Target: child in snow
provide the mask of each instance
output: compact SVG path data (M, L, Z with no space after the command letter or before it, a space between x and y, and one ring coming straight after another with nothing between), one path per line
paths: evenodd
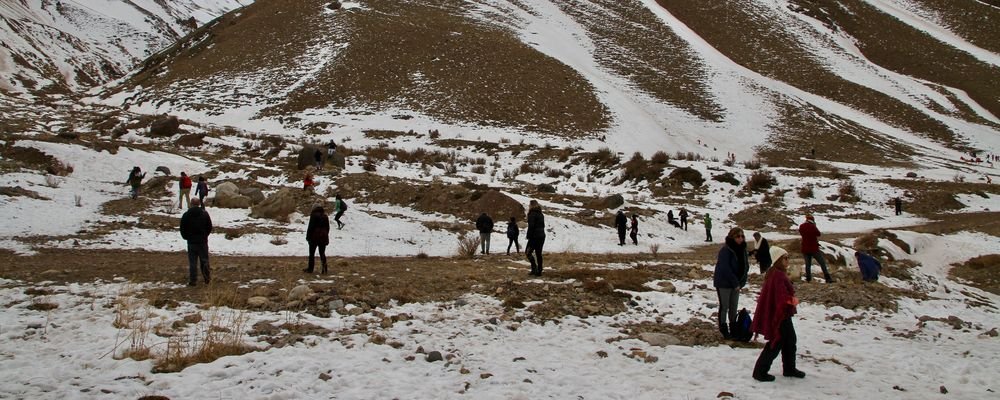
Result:
M754 379L764 382L774 381L775 377L768 373L772 363L779 353L782 355L783 377L804 378L806 374L796 368L796 347L797 339L792 320L799 302L795 296L794 288L786 273L789 263L788 253L780 247L771 247L770 254L774 262L765 275L764 282L751 325L751 331L764 336L768 341L757 359L752 375Z

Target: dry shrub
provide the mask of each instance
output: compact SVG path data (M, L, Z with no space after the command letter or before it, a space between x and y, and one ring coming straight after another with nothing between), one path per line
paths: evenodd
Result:
M525 163L520 165L519 170L520 174L538 174L543 173L547 171L546 167L538 164L532 163Z
M481 238L477 235L472 233L468 233L459 237L458 242L458 249L457 247L458 256L464 258L474 258L478 250L479 250Z
M1000 267L1000 254L991 254L973 258L963 263L954 265L949 272L949 276L953 278L958 278L970 285L991 293L1000 295Z
M480 174L484 174L486 173L486 169L485 165L476 165L472 166L471 171L473 173Z
M752 160L743 162L744 169L745 168L751 170L757 170L761 169L762 165L762 163L760 159L754 159L756 160Z
M777 180L769 171L763 170L758 170L753 173L748 180L745 186L746 189L755 192L759 192L768 190L772 187L777 184Z
M623 172L621 177L617 183L619 184L628 181L633 181L637 182L642 181L654 182L661 177L665 164L661 164L648 162L644 159L641 153L636 152L630 160L623 164Z
M713 180L726 183L729 183L734 186L739 186L740 182L736 178L731 172L726 172L719 175L713 176L712 179Z
M800 198L813 198L814 196L814 185L810 184L807 184L806 186L799 188L797 192Z
M689 167L675 168L669 175L667 179L675 186L679 186L684 183L688 183L695 187L699 187L704 183L704 179L699 171Z
M610 167L619 163L620 159L617 154L607 147L600 148L594 153L588 157L588 162L592 165L598 167Z
M649 249L651 254L654 258L658 256L658 254L660 246L658 243L652 243L649 245Z
M242 311L224 316L217 312L212 315L203 329L191 338L180 336L171 338L168 342L166 351L156 359L152 372L157 373L178 372L191 365L212 362L219 358L231 355L241 355L258 349L243 343L244 330L248 319L246 312Z
M848 180L840 184L838 189L839 197L840 201L845 202L857 202L859 199L854 185L852 181Z
M654 153L650 160L653 164L661 164L666 165L669 161L669 157L667 153L661 150Z

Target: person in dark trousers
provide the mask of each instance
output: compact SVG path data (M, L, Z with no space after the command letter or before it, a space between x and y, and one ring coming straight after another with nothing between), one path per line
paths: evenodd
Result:
M314 158L315 164L317 171L322 170L323 160L323 154L320 149L316 149L314 152Z
M637 245L638 227L638 222L636 214L632 214L629 235L634 245Z
M679 213L680 223L682 229L686 231L688 228L688 224L687 220L688 216L688 211L687 213L686 209L682 208Z
M196 196L197 195L202 208L206 207L205 206L204 199L208 194L209 190L205 176L199 176L198 183L195 192Z
M335 217L334 219L338 226L338 230L342 229L346 225L340 221L340 220L347 208L347 204L342 198L340 194L335 194Z
M331 139L327 145L327 154L328 158L333 157L334 154L336 150L337 146L333 140L332 141Z
M902 214L902 202L900 197L895 197L894 201L895 211L895 215L898 216Z
M531 266L531 275L538 276L542 275L543 266L542 251L545 240L545 225L541 207L536 200L531 200L529 204L529 210L527 214L527 223L526 236L527 240L526 247L526 255Z
M484 212L476 219L475 225L480 234L481 250L481 254L489 254L490 250L490 239L494 226L494 220Z
M506 253L509 255L510 253L509 251L512 244L515 245L516 252L520 254L520 246L518 240L519 232L519 228L517 224L516 218L512 216L509 221L507 225L506 234L509 241Z
M189 263L189 275L188 286L195 286L197 282L197 273L196 264L200 265L201 273L205 284L210 284L210 275L208 237L213 228L211 219L206 210L201 206L201 199L192 199L190 207L183 215L180 222L180 231L183 239L187 240L187 251Z
M625 214L622 210L619 210L615 218L615 226L617 230L619 241L618 245L621 246L625 245L626 235L628 224L627 218Z
M757 245L756 249L755 249L749 253L755 257L759 265L760 273L764 274L772 264L772 260L770 256L770 247L766 238L763 238L760 232L755 232L753 236Z
M140 167L136 166L130 171L126 184L131 186L130 195L131 199L136 199L139 194L142 182L146 174L141 172Z
M740 289L746 285L749 266L744 233L741 228L732 228L725 239L725 244L719 250L713 279L719 301L718 324L720 332L725 339L729 339L731 335L730 327L735 325L737 317Z
M682 228L681 224L677 221L672 210L668 210L667 216L668 220L668 223L673 226L678 228Z
M306 233L306 238L309 250L308 265L303 271L307 273L313 273L315 262L315 253L318 247L322 269L320 273L327 274L328 270L327 259L325 253L325 249L329 243L329 236L330 226L329 219L322 206L317 206L311 211Z
M854 254L857 259L860 271L862 275L862 280L866 282L877 282L882 267L878 260L867 254L866 254L859 251Z
M792 320L799 302L795 295L794 288L787 275L789 260L787 252L779 247L772 247L770 251L771 258L775 260L773 265L766 274L753 319L751 323L751 331L761 335L768 341L762 350L756 362L752 375L754 379L764 382L774 381L775 377L769 374L770 367L780 352L782 357L783 377L804 378L806 374L796 368L796 352L797 338Z
M712 242L713 240L711 232L712 226L712 222L711 218L709 214L705 214L704 219L704 224L706 232L706 238L705 242Z
M825 257L819 247L818 238L822 235L816 226L813 215L807 213L805 222L799 226L799 231L801 238L801 251L805 259L806 282L812 282L811 268L813 259L816 259L821 268L827 283L834 283L828 271Z
M186 207L190 207L190 193L192 186L192 180L185 172L181 172L179 183L179 203L178 208Z

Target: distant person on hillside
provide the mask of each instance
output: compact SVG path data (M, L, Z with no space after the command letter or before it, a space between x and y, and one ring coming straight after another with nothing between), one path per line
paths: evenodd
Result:
M679 211L680 224L682 228L686 231L688 228L688 213L686 209L685 208L681 208L680 213Z
M316 170L318 171L322 170L323 162L323 154L320 149L316 149L314 152L314 158Z
M340 219L347 209L347 205L339 193L335 195L335 221L338 226L338 230L342 229L345 225Z
M638 227L638 222L636 214L632 214L631 219L630 230L629 235L634 245L637 245Z
M475 224L476 228L480 234L481 250L481 254L489 254L490 250L490 240L494 225L493 219L484 212L477 218Z
M706 213L704 217L704 224L706 232L706 238L705 242L712 242L713 240L711 232L712 226L712 221L710 215Z
M178 209L183 207L190 208L190 193L192 186L192 180L185 172L181 172L179 183L179 202Z
M749 253L755 257L759 265L760 273L763 274L770 268L772 261L770 254L770 247L766 238L763 238L760 232L755 232L753 236L756 244L756 248Z
M321 205L317 205L311 212L307 228L306 235L309 250L308 265L303 271L307 273L313 273L315 262L315 253L318 247L322 267L321 274L327 274L328 268L325 249L329 243L329 234L330 226L329 219Z
M333 157L334 154L336 150L337 146L334 141L335 140L330 140L327 145L327 154L328 158Z
M208 195L209 189L206 178L203 176L199 176L198 183L196 188L195 193L198 197L200 206L204 209L205 205L204 198Z
M668 223L673 226L679 228L681 228L681 224L677 222L677 221L672 210L668 210L667 216L668 220Z
M751 331L761 335L768 341L762 350L755 364L752 376L756 380L764 382L775 381L775 376L768 374L772 364L780 352L782 357L783 377L804 378L806 374L796 368L797 337L791 317L796 313L798 303L793 286L787 275L789 257L786 251L779 247L772 247L769 254L775 262L765 275L763 286L760 293L751 326Z
M146 174L141 172L140 167L136 166L130 171L126 184L131 186L130 197L135 200L138 196L141 188L142 181Z
M882 266L877 259L867 254L858 251L855 254L859 267L862 276L862 280L866 282L877 282L879 277Z
M627 218L625 214L622 210L619 210L616 215L614 223L617 230L618 237L619 241L618 245L621 246L625 245L626 234L628 227L628 223Z
M901 198L897 196L894 200L895 211L895 215L897 215L898 216L902 214L902 203Z
M519 228L517 224L516 218L512 216L509 221L507 225L506 234L509 241L506 253L509 255L509 251L512 244L515 245L516 252L520 254L520 248L518 240L519 232Z
M180 231L183 239L187 240L187 251L189 263L189 275L188 286L197 286L197 271L196 264L200 265L202 276L205 284L210 284L210 278L208 238L213 228L210 216L201 205L201 199L191 199L190 208L182 215L180 223Z
M732 228L725 239L725 243L719 250L713 278L713 282L716 289L719 302L718 323L720 332L725 339L729 339L731 335L730 327L734 327L736 323L740 289L746 285L749 267L747 247L743 230L739 228Z
M537 276L541 276L543 268L542 251L545 240L545 224L540 204L535 200L531 200L529 204L529 210L527 214L527 223L526 236L527 240L526 247L526 255L531 266L531 275Z
M811 268L813 259L816 259L821 268L827 283L834 283L828 271L825 257L819 247L818 238L822 235L816 226L813 215L807 213L805 222L799 226L799 231L801 238L801 251L805 259L806 282L812 282Z
M314 190L315 182L314 178L312 173L307 171L303 179L303 190L306 191L310 191Z

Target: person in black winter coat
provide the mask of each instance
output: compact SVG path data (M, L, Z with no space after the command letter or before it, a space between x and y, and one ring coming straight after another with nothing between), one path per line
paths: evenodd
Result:
M518 243L519 230L516 219L515 217L511 217L507 225L506 234L509 241L506 253L509 255L509 251L512 243L516 246L516 252L519 253L520 251L519 241Z
M638 227L637 215L633 214L631 217L631 222L629 235L634 245L637 245Z
M731 335L729 327L736 323L740 289L746 285L749 267L744 232L739 228L732 228L725 239L725 245L720 248L714 274L714 285L717 290L719 305L718 321L719 329L724 338L728 339Z
M755 232L753 236L757 244L757 248L749 252L750 255L754 256L759 264L760 272L761 274L765 274L772 264L772 260L770 254L770 246L767 240L763 238L760 232Z
M686 209L682 208L679 213L680 223L681 228L686 231L688 227L688 221L687 223L688 215L689 215Z
M213 228L210 216L201 205L201 199L191 199L190 207L183 215L180 222L180 231L183 239L187 241L187 251L189 263L189 277L188 286L195 286L197 282L197 273L196 264L200 264L200 268L205 284L210 283L210 271L209 260L208 237Z
M318 247L322 267L321 274L327 274L328 270L325 249L329 242L330 221L322 206L316 206L311 212L307 228L306 235L309 250L308 265L303 271L307 273L313 273L315 262L315 253Z
M494 227L494 220L484 212L480 215L476 221L476 227L480 234L481 244L481 254L489 254L490 250L490 237Z
M627 218L625 214L622 210L619 210L616 216L615 221L615 226L617 230L619 241L618 245L621 246L625 245L625 241L628 224Z
M536 200L531 200L529 204L529 210L527 214L527 223L526 236L527 240L526 247L526 255L531 266L531 275L541 276L543 268L542 250L545 240L545 225L541 207Z

